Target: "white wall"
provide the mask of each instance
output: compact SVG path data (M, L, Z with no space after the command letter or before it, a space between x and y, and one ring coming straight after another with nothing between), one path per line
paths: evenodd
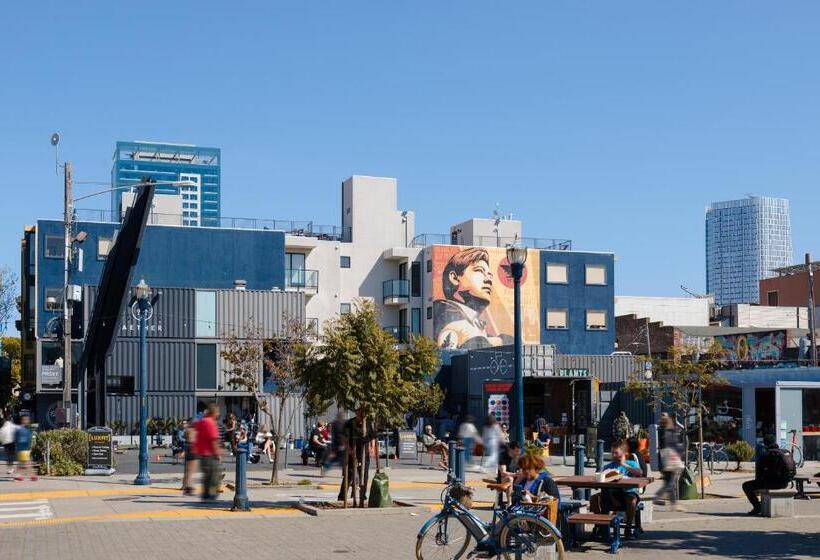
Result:
M648 318L654 322L660 322L670 326L709 326L711 298L648 297L636 296L615 296L615 317L634 314L641 318Z
M722 315L731 317L729 326L736 327L783 328L799 328L804 329L808 328L808 309L804 307L788 307L758 306L746 304L738 304L730 306L724 306Z

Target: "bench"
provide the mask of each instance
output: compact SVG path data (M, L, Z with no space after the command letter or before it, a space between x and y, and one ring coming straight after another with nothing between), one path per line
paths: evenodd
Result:
M607 531L607 537L610 547L610 553L616 554L620 546L620 530L622 519L621 514L611 513L600 514L592 513L575 513L566 518L569 525L590 525L606 527ZM570 549L575 544L573 540L569 544ZM568 535L570 539L573 539L571 530Z
M761 490L762 506L762 516L771 518L778 517L794 517L794 499L797 492L790 490Z
M805 491L805 484L818 483L816 484L820 485L820 477L800 476L796 476L794 479L794 483L796 491L795 499L811 500L812 498Z

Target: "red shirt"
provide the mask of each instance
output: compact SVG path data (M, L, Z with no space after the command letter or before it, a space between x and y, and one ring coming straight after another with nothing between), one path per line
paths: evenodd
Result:
M196 435L193 448L193 453L199 456L211 456L215 455L213 442L219 439L219 431L215 421L210 417L204 417L195 423Z

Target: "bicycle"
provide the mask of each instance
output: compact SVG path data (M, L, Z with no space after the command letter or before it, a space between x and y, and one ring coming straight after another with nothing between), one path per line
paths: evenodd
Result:
M416 544L416 560L458 560L465 556L473 538L477 542L468 556L480 558L494 558L501 556L506 560L547 558L549 552L548 545L555 544L559 559L564 560L564 549L560 532L543 514L546 507L535 504L527 504L506 508L498 504L494 505L492 519L489 523L482 520L461 501L471 493L459 480L451 482L443 491L441 498L443 506L441 511L426 522L419 531ZM489 489L502 490L506 488L503 484L488 484Z
M788 432L792 435L787 451L791 452L793 460L797 469L803 468L804 464L804 457L802 448L797 442L797 429L793 429Z
M708 467L710 474L715 474L719 475L729 469L729 455L725 448L724 444L713 442L703 442L703 463L704 467ZM690 443L690 449L687 455L686 467L689 468L691 464L693 472L698 472L698 449L699 443L695 442Z

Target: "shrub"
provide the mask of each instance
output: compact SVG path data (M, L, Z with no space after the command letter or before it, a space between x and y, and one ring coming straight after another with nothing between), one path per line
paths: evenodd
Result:
M754 455L754 449L750 444L743 440L739 440L726 446L727 452L734 458L737 463L736 470L739 470L742 462L751 460Z
M61 476L79 475L83 473L86 465L88 445L88 437L84 431L72 429L58 429L38 433L33 450L33 459L39 463L41 474L45 474L46 468L45 457L47 442L50 442L50 463L52 475Z

